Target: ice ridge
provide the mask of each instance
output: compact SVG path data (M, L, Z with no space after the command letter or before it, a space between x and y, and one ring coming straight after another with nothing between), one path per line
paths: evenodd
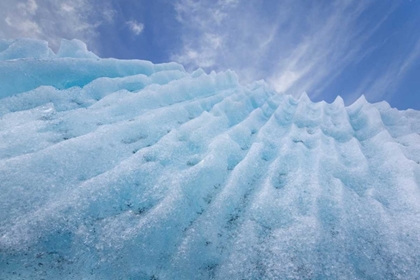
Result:
M418 279L420 275L420 113L413 110L397 111L384 102L370 105L363 97L347 108L340 96L331 104L323 102L313 103L305 93L297 99L278 93L262 81L242 86L233 72L205 74L201 69L188 74L181 65L173 63L155 65L147 61L131 60L101 59L91 53L81 41L64 41L56 55L43 41L23 39L12 41L0 40L0 279Z

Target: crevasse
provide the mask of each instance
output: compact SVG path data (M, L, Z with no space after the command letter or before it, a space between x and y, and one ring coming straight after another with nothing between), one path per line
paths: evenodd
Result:
M242 86L233 72L205 74L201 69L188 74L180 64L172 63L155 65L149 62L136 60L101 59L87 50L82 41L64 41L57 55L50 50L46 42L27 39L0 41L0 279L415 279L420 277L420 112L412 110L398 111L384 102L370 104L363 97L347 108L340 97L330 104L323 102L313 103L305 93L298 99L276 92L262 81Z

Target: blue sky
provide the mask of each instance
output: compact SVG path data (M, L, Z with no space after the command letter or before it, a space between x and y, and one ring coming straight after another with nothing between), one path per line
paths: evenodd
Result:
M90 49L102 57L113 57L127 59L137 58L149 60L155 63L174 61L182 63L188 71L201 67L207 71L233 69L244 84L257 80L264 79L279 91L296 95L306 91L313 101L325 100L330 103L338 95L342 96L348 106L363 93L370 103L385 100L395 107L401 109L413 108L420 111L420 0L342 0L338 1L280 0L218 0L208 1L186 0L60 0L2 0L0 4L0 38L32 37L47 40L53 49L57 49L61 38L71 39L76 38L85 41Z

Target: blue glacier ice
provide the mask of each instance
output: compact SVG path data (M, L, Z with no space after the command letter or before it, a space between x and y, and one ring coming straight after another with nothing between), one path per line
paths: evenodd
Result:
M243 86L232 71L206 74L202 69L189 74L177 63L157 64L136 60L101 59L87 50L82 41L63 41L58 53L51 51L46 42L28 39L0 41L0 279L420 279L420 112L412 110L398 111L384 102L371 104L362 97L347 108L339 96L331 105L325 102L313 103L305 93L298 99L276 92L262 81Z

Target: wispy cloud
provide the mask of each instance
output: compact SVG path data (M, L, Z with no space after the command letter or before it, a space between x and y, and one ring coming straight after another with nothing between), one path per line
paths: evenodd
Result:
M418 39L416 43L406 52L400 55L400 59L394 60L382 70L378 71L372 71L362 82L349 98L352 101L362 94L366 96L371 101L378 101L388 97L393 94L396 94L397 87L403 80L406 74L416 63L420 63L420 39Z
M140 23L135 20L131 20L127 22L126 23L131 31L137 36L141 34L143 32L144 28L144 24L142 23Z
M395 9L397 2L382 9L379 17L375 18L376 24L366 21L365 12L378 2L368 0L364 1L351 0L343 1L333 1L328 3L284 0L275 4L262 1L232 1L220 0L213 4L188 0L178 0L175 5L178 21L184 25L183 47L172 55L172 59L185 64L188 69L201 68L220 70L230 68L236 71L244 83L264 78L279 91L297 94L305 91L314 97L319 94L349 65L372 50L366 47L366 43Z
M98 35L97 28L102 22L107 22L112 21L114 12L106 1L98 5L95 1L83 0L2 0L0 3L0 37L5 38L10 38L27 37L43 39L48 41L53 49L57 49L60 43L61 38L71 39L76 38L85 41L91 48L95 48L96 39Z
M420 39L418 39L416 43L412 49L405 58L399 69L398 74L398 76L402 76L417 62L419 62L420 54Z

